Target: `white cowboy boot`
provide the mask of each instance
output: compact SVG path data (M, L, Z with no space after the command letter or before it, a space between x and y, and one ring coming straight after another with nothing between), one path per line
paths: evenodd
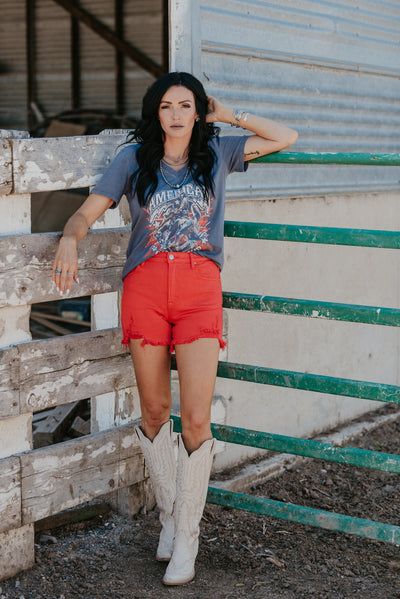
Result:
M207 440L195 451L189 455L184 445L181 434L178 438L178 455L177 488L174 511L175 527L175 537L173 553L162 582L167 585L180 585L190 581L195 575L194 565L198 550L199 527L205 504L209 480L215 449L215 439Z
M160 561L168 561L171 557L173 551L174 537L174 524L173 509L176 492L176 468L175 457L172 439L173 425L172 420L168 420L161 428L155 438L151 441L147 438L139 427L134 428L139 439L152 484L158 508L160 512L159 519L162 525L156 557Z

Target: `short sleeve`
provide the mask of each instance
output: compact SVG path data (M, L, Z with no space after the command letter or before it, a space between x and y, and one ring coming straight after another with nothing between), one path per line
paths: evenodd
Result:
M248 136L242 135L238 136L223 136L218 138L219 150L221 161L225 163L227 168L227 173L238 172L242 172L246 171L248 167L248 163L244 161L244 148Z
M91 190L91 193L101 195L109 198L115 202L110 208L114 208L118 205L122 196L127 192L129 184L130 177L136 169L136 162L134 146L127 146L120 151L111 163L100 179Z

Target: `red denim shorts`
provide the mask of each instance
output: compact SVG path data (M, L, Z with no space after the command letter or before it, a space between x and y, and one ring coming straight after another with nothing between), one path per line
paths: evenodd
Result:
M169 346L172 353L174 345L190 343L200 338L217 338L222 349L226 345L222 338L223 319L221 279L218 265L209 259L192 253L174 252L162 252L143 262L128 274L124 280L121 307L121 318L123 334L123 343L126 347L130 339L143 339L142 346L148 344Z

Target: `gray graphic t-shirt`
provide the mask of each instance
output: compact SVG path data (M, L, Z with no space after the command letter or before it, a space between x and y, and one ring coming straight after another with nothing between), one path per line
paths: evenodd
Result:
M216 154L216 159L213 170L214 196L207 202L200 187L194 182L190 172L182 186L176 189L168 185L158 171L158 188L142 208L139 203L134 188L129 187L129 178L138 168L136 157L137 144L128 145L121 150L91 192L114 200L113 209L117 206L121 198L125 194L129 203L132 220L132 231L127 252L127 259L122 274L123 278L139 264L160 252L192 252L212 259L221 269L223 265L225 187L227 174L234 172L242 172L248 168L244 160L244 147L247 136L224 136L212 138L210 142ZM163 163L164 178L173 185L179 185L184 179L186 172L186 165L177 171Z

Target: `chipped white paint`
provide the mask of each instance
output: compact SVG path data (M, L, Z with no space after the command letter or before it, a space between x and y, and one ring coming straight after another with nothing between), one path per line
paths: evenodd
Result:
M0 567L0 580L32 565L34 561L34 530L32 525L14 529L0 535L1 556ZM31 220L30 211L30 195L25 194L0 197L0 236L30 233ZM0 420L0 457L6 457L21 452L28 451L32 445L32 414L24 414L18 417ZM30 306L0 308L0 348L30 340L29 323ZM13 249L9 248L9 257L13 253ZM4 136L11 137L12 133Z
M31 428L32 422L32 418L30 414L25 414L17 417L2 420L0 418L0 459L13 455L17 453L31 449L31 437L32 433Z
M94 432L131 422L140 415L139 400L137 388L132 386L121 391L117 391L92 398L91 405L91 428ZM92 296L92 330L120 326L120 293L116 292ZM117 209L109 210L93 225L93 229L100 229L116 227L123 227L127 225L123 212L125 203L121 202ZM115 495L115 506L124 511L130 511L128 505L132 503L129 489L123 494ZM105 132L100 136L104 139L112 137L110 133ZM132 378L132 385L136 382ZM118 254L122 253L119 248Z
M27 403L34 409L38 409L47 403L51 397L57 395L60 387L71 385L74 383L74 378L68 374L61 377L54 381L47 381L40 385L35 386L35 393L30 394Z
M22 305L23 306L5 307L0 309L0 347L6 347L16 343L21 343L26 341L30 341L31 337L29 329L30 306Z
M13 166L14 190L19 193L66 189L71 188L87 187L94 184L116 153L116 147L126 139L126 133L107 136L98 136L55 138L39 138L32 140L12 140L14 161Z
M93 498L142 481L144 475L143 458L138 446L126 445L125 437L132 438L133 434L132 426L102 432L92 436L40 449L21 456L22 496L22 507L23 521L29 523L58 512Z
M35 455L36 458L31 469L25 475L26 477L35 474L42 472L49 472L55 468L59 464L60 458L56 456L50 454L44 450L41 450L41 453L37 452Z
M23 508L24 522L30 522L34 513L38 518L119 488L119 484L128 485L144 480L143 458L137 468L134 463L139 454L132 457L131 448L135 446L135 437L130 433L130 440L123 439L120 449L129 450L122 469L119 464L119 450L115 441L109 441L98 447L88 444L86 451L92 452L91 459L100 461L88 478L88 490L79 480L87 478L86 465L87 456L73 444L69 455L56 456L37 454L38 476L42 477L35 493L28 487L33 476L25 467L25 491L30 503ZM126 137L118 136L66 139L13 140L14 160L13 164L15 188L18 192L84 187L96 180L115 155L114 147ZM14 238L3 242L0 268L7 278L15 284L0 292L0 300L5 304L11 303L15 306L0 308L0 342L4 346L30 340L29 327L29 302L53 299L54 292L48 282L46 257L50 253L40 244L41 255L36 246L31 253L24 239ZM51 357L45 346L35 344L30 349L28 360L38 360L38 367L33 373L25 370L26 379L21 378L24 366L20 364L20 400L20 409L36 410L61 398L66 389L100 388L103 373L90 374L91 362L77 359L67 373L55 372L54 366L39 363L43 356ZM124 233L106 232L113 238L113 244L97 257L93 251L88 258L89 269L81 274L80 294L113 291L120 286L120 266L115 264L114 256L124 258ZM9 196L6 202L0 202L0 235L20 235L30 232L30 195ZM5 418L0 421L0 456L29 450L31 446L31 412L15 418ZM108 395L112 411L105 426L118 425L137 416L138 399L136 389L126 388L121 394L114 392ZM33 549L33 526L25 526L16 531L14 547L11 534L11 549L20 556L16 571L25 567L22 557ZM105 305L105 319L99 316L98 323L105 327L119 323L119 295L115 292L99 300L99 305ZM117 211L112 211L104 224L108 227L127 225ZM64 475L72 476L68 489L60 490L60 476L50 471L61 467ZM17 542L21 535L26 539L27 547L24 552ZM104 378L109 389L114 385L109 373ZM94 275L99 267L107 269L95 280ZM110 350L114 353L117 345L110 336ZM20 265L22 274L15 274L16 264ZM44 245L54 243L49 237L48 241L43 238ZM0 563L0 579L5 575ZM115 463L107 464L111 454ZM124 356L117 355L115 364ZM28 453L26 465L30 462ZM33 385L29 388L30 377Z
M0 196L5 195L11 193L12 189L12 158L11 145L9 141L3 138L4 139L0 139ZM1 136L1 130L0 133Z
M16 456L0 460L0 532L4 532L11 529L21 526L21 494L20 471L20 462Z
M108 454L114 452L116 449L116 444L112 442L108 442L110 443L104 445L98 449L93 451L91 455L92 455L93 459L104 454Z
M132 447L137 445L137 438L135 433L130 434L132 435L127 435L122 438L121 447L123 449L128 449Z
M20 528L14 529L0 534L1 559L0 570L0 580L9 578L22 570L32 567L34 564L34 528L33 523Z
M126 390L103 394L92 399L92 430L97 431L102 430L131 421L133 416L137 417L137 410L138 400L136 388L126 389ZM120 326L120 298L118 292L100 294L92 297L92 329L95 330ZM100 229L109 228L122 227L126 225L120 209L120 206L117 209L109 210L91 227L96 230ZM102 134L103 139L109 137L108 134ZM118 255L122 251L118 249Z

